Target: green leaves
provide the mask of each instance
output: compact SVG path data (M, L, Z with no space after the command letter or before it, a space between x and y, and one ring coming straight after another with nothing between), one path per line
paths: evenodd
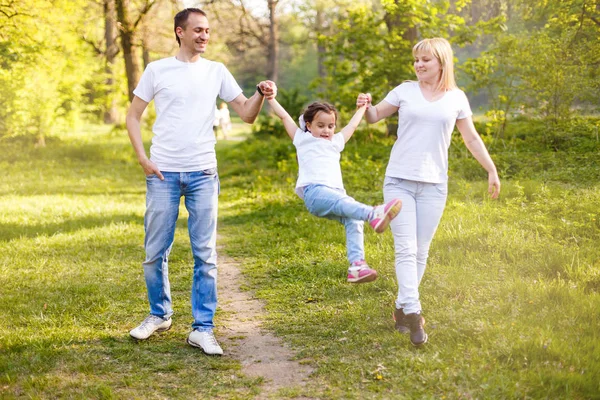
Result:
M40 1L36 2L22 1L12 6L14 15L6 25L2 19L7 17L0 12L0 20L3 26L0 37L0 83L0 137L23 135L34 135L42 138L53 133L62 126L69 125L82 107L82 97L85 91L85 83L96 71L98 67L92 54L83 48L74 27L73 21L83 20L85 1Z

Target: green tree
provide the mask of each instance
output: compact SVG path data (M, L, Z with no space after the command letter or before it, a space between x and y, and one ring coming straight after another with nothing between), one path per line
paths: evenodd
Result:
M86 90L85 85L98 70L92 52L81 48L81 40L73 29L74 21L83 20L85 1L49 0L38 1L22 0L2 5L0 40L0 106L0 136L30 135L38 137L38 144L43 145L45 137L66 125L73 125L86 108L82 100Z
M481 56L466 63L464 69L472 78L472 88L487 91L491 96L492 101L490 113L497 117L498 123L496 134L502 136L507 117L516 111L551 120L550 128L558 128L559 123L582 111L597 111L600 98L599 70L600 66L600 47L597 42L600 37L600 7L595 0L549 0L519 1L512 2L512 13L507 22L508 29L500 33Z
M412 0L408 1L390 0L381 0L380 3L363 2L352 5L334 23L335 31L332 35L318 38L326 45L328 57L325 62L328 74L320 83L324 84L326 96L344 108L354 108L356 96L358 92L370 92L375 102L381 101L388 91L405 80L414 78L412 66L412 48L420 38L433 37L445 37L457 45L469 43L482 34L497 28L503 20L501 16L484 21L480 21L470 27L459 13L468 1L455 1L453 5L448 1Z

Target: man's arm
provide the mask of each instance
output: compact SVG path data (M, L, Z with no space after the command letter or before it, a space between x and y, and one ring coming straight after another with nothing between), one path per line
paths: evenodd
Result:
M134 149L139 163L140 163L146 176L154 174L162 180L164 180L164 178L157 166L148 159L143 143L141 133L141 117L148 104L148 103L136 96L134 96L126 117L126 124L129 138Z
M259 83L258 87L260 88L261 94L258 89L255 92L249 99L244 96L243 93L239 95L229 103L237 114L240 116L243 121L250 124L254 122L262 107L265 98L268 99L274 98L277 89L275 83L271 81L264 81Z

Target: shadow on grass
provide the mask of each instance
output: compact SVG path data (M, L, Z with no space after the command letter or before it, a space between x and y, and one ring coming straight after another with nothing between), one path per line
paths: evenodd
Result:
M32 225L24 225L13 223L5 223L0 226L0 241L8 241L25 237L28 238L33 238L41 236L50 236L62 233L70 233L82 230L108 226L114 224L130 224L143 225L144 222L143 217L132 214L124 214L122 215L113 215L105 217L97 216L90 216L82 218L71 219L61 223L38 224Z
M169 331L143 342L137 342L124 333L101 332L94 338L83 340L65 337L64 331L57 336L38 337L25 343L7 347L0 357L0 383L5 383L4 390L12 388L15 393L36 393L38 387L43 387L44 397L69 398L78 393L84 398L122 398L127 393L136 398L152 398L160 393L164 396L189 398L195 393L210 397L211 392L245 390L258 383L237 375L240 365L230 357L213 357L205 355L185 343L185 335ZM98 396L97 390L109 390L112 396ZM210 382L210 385L203 385L198 382Z

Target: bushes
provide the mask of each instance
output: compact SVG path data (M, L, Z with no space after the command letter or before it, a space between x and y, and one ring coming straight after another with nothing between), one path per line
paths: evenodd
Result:
M600 118L575 118L569 122L558 123L555 130L542 120L530 120L522 118L510 123L504 139L493 139L483 134L490 153L498 169L501 179L527 179L535 176L545 181L551 180L579 185L596 185L600 180L600 138L596 137ZM380 189L391 149L395 139L386 137L373 126L363 129L359 129L345 146L341 163L346 184L357 187L366 186L366 191ZM296 171L295 149L289 138L283 136L283 126L274 133L261 133L256 137L239 146L238 151L245 153L251 164L258 166L284 168L282 172ZM449 153L449 173L451 177L469 181L486 180L487 174L466 148L459 134L455 131ZM481 123L477 123L478 132L486 132ZM278 121L275 117L268 121Z

